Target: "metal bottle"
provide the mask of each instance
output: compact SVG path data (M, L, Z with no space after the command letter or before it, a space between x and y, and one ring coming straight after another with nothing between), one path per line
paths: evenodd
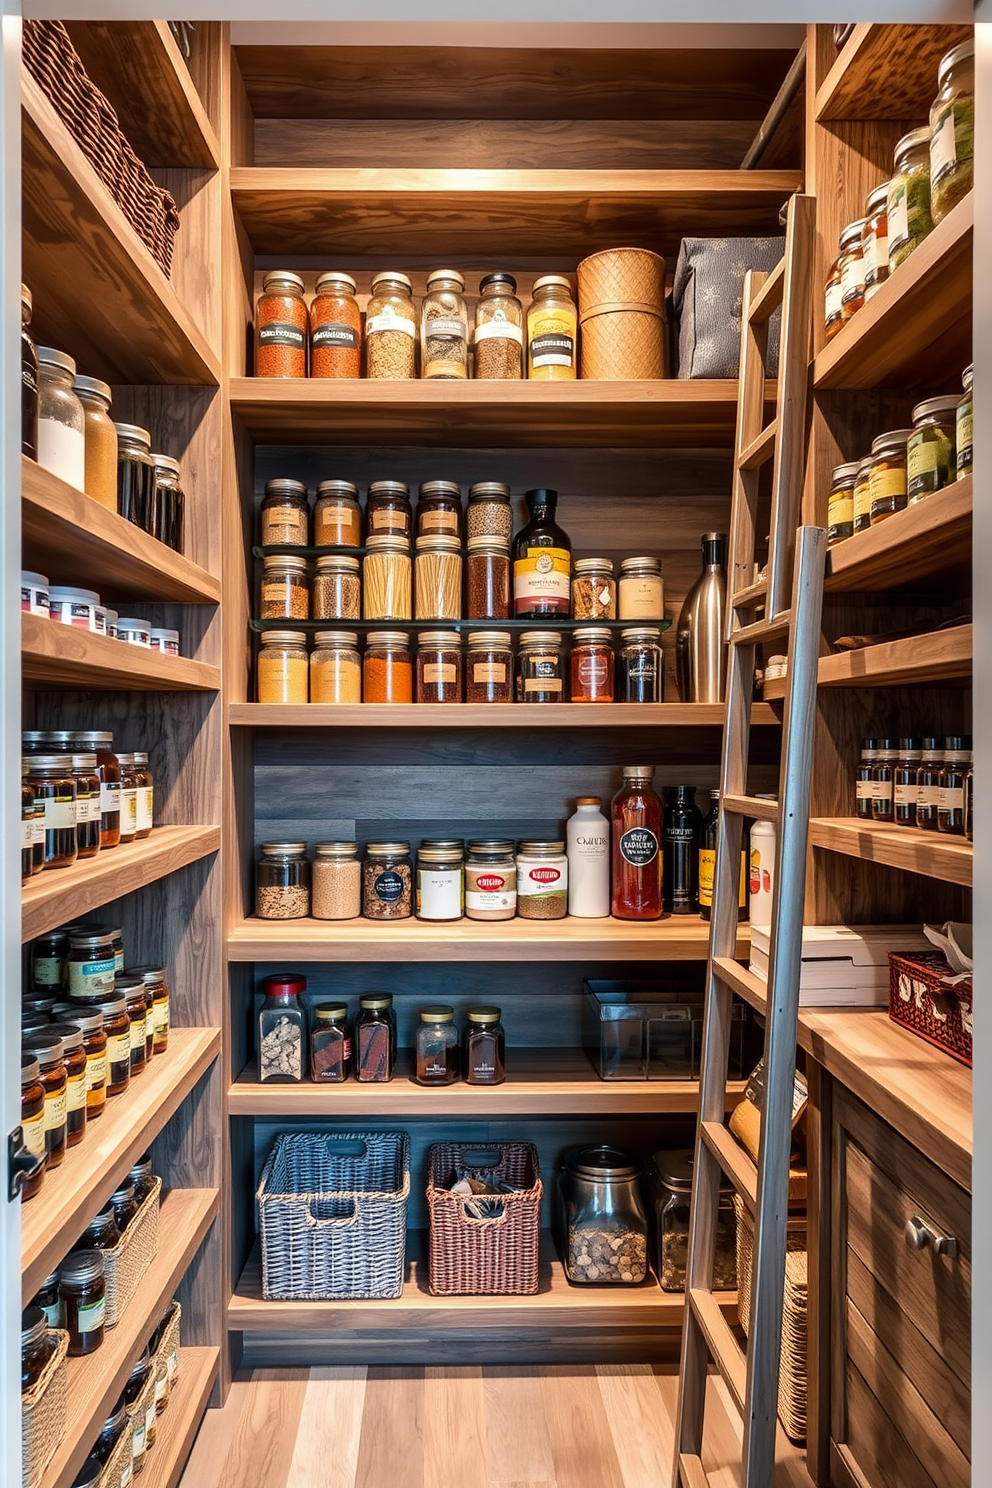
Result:
M726 596L726 534L706 533L701 539L703 571L685 599L679 618L676 639L676 671L679 693L683 702L714 703L725 701L727 650L725 636Z

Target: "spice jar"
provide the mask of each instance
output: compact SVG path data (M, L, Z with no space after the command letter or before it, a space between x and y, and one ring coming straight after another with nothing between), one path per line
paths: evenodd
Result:
M574 631L570 662L570 699L574 703L614 702L614 655L610 629L602 627L583 627Z
M858 219L846 226L841 232L839 261L841 278L841 308L842 320L846 323L864 304L864 263L862 245L862 235L865 224L864 219Z
M864 282L864 302L869 301L889 275L887 212L889 184L886 180L868 194L862 236L862 247Z
M57 1009L58 1027L73 1026L80 1032L81 1046L85 1059L85 1093L87 1121L97 1119L105 1110L107 1091L107 1042L102 1013L79 1005L61 1006Z
M312 872L312 916L324 920L345 920L357 918L361 915L361 866L358 860L356 842L316 843Z
M392 1006L392 997L388 993L362 996L359 1001L359 1011L355 1023L355 1077L361 1082L389 1082L393 1077L396 1058L396 1024Z
M938 794L943 763L943 738L929 736L920 740L921 756L916 779L916 816L914 824L919 829L936 831L938 826Z
M119 752L118 756L121 772L121 825L120 844L126 845L134 841L137 835L137 804L139 776L135 766L133 752Z
M571 614L573 619L617 619L617 598L616 583L613 576L613 563L611 559L594 557L575 560L573 567L573 574L571 584Z
M859 819L871 821L872 817L871 801L873 792L872 787L873 771L877 756L879 741L874 738L864 738L862 742L859 762L855 769L856 814Z
M412 916L412 873L409 842L373 843L367 844L363 873L363 916L376 921L407 919Z
M335 479L322 481L318 484L313 521L315 546L360 547L362 542L362 521L357 486L349 482Z
M900 738L893 776L893 821L895 825L915 828L918 790L917 777L922 758L921 742L912 738Z
M623 559L621 563L618 591L618 618L622 620L634 620L644 622L661 622L664 618L664 585L661 559L649 556L636 556Z
M101 850L117 846L120 839L120 813L121 809L120 790L121 774L118 760L112 749L113 733L100 731L80 731L65 737L75 749L96 752L97 768L101 783Z
M891 823L893 816L894 773L898 750L898 740L894 738L880 738L875 762L872 768L872 817L874 822Z
M110 386L98 379L77 375L74 380L73 389L83 408L84 417L85 471L85 492L111 511L117 511L117 432L110 413L112 395Z
M907 482L908 504L914 504L956 480L955 438L956 416L959 399L956 394L928 399L916 405L912 410L913 428L907 443Z
M363 619L368 620L410 620L412 615L411 572L412 568L407 538L375 534L367 539L367 549L363 562Z
M37 1057L21 1052L21 1131L24 1147L37 1162L37 1170L24 1176L20 1191L22 1201L26 1201L36 1195L42 1186L47 1168L47 1146L45 1130L45 1088L41 1081L40 1066Z
M54 348L38 347L39 379L39 400L37 461L39 465L81 492L85 489L85 417L82 404L73 389L76 367L73 358Z
M305 842L271 842L260 844L256 873L256 914L262 919L296 919L308 916L310 911L310 865L307 855Z
M415 1064L415 1082L425 1086L447 1086L457 1082L459 1075L459 1038L454 1023L454 1011L452 1007L439 1005L423 1009L420 1014L420 1023L416 1033Z
M390 271L377 274L371 281L371 293L366 312L366 348L367 376L371 379L398 380L413 378L415 374L416 318L411 281L403 274Z
M496 1006L473 1006L466 1010L467 1023L463 1038L463 1072L466 1083L473 1085L495 1085L505 1082L505 1034L500 1020L502 1011Z
M315 573L312 583L312 617L316 620L359 620L361 616L361 586L358 558L347 555L330 555L317 557Z
M28 328L32 319L33 301L30 288L21 284L21 453L37 461L39 401L39 368L37 348Z
M156 474L151 449L150 432L136 425L117 423L115 427L118 443L117 488L117 510L119 515L149 533L154 532L155 512Z
M304 632L270 630L261 634L257 665L258 675L257 691L259 703L305 704L309 701L308 672L309 662Z
M454 482L438 480L420 484L417 513L417 538L439 534L460 539L461 533L461 494L459 485Z
M284 545L307 546L309 541L309 512L307 488L303 483L292 479L279 478L267 481L260 509L260 540L263 545Z
M523 378L524 338L522 304L516 295L517 283L512 274L499 272L486 275L479 283L480 297L476 307L474 336L475 356L475 379L480 380L519 380Z
M937 804L937 826L939 833L963 835L965 824L965 810L964 793L965 779L972 767L971 739L962 735L944 738L943 761L936 792ZM44 1078L44 1063L41 1070Z
M460 839L424 839L418 850L416 868L416 917L421 920L446 922L461 919L464 912L464 845Z
M117 624L118 639L126 643L150 649L151 643L151 628L149 622L138 617L127 617L119 616Z
M508 920L515 917L517 906L517 872L512 842L503 840L477 840L468 842L468 854L465 865L465 916L470 919L484 921Z
M638 1160L620 1149L605 1145L572 1149L565 1155L559 1175L558 1204L562 1257L566 1275L571 1282L590 1284L639 1284L647 1275L647 1220L640 1190L642 1169Z
M925 127L912 130L900 139L895 148L893 175L889 184L887 208L889 267L891 272L906 260L932 230L929 144L931 131Z
M298 999L306 990L306 979L298 974L282 973L264 977L261 984L264 1000L259 1012L259 1078L264 1083L297 1083L304 1077L305 1013Z
M181 467L178 460L163 454L152 454L155 477L155 513L153 533L157 540L177 553L182 553L184 549L185 509L185 494L182 487Z
M311 360L310 375L315 378L359 378L361 368L361 316L356 297L356 283L350 275L337 271L327 271L317 278L314 299L310 308L311 342Z
M664 669L660 630L652 626L622 630L617 659L616 696L618 701L626 703L661 703L664 699Z
M23 613L33 614L45 619L51 619L49 581L45 575L22 568L21 575L21 609Z
M101 1012L106 1039L106 1096L116 1096L121 1094L128 1088L130 1080L130 1025L125 998L116 996L95 998L80 1009L85 1013Z
M313 1009L313 1020L310 1039L311 1061L311 1077L317 1083L344 1083L350 1074L352 1047L351 1033L347 1018L347 1007L343 1004L320 1004Z
M130 1062L132 1080L143 1073L147 1065L148 1017L148 1004L142 979L122 975L115 978L115 993L125 998L130 1028Z
M913 430L903 429L882 434L873 440L870 473L871 525L876 525L907 505L907 463L906 446Z
M531 380L576 380L576 351L578 319L570 281L565 277L551 274L534 280L531 303L527 313L528 349L528 375Z
M469 538L466 565L466 611L468 619L506 620L510 618L511 597L509 544L501 539L483 535Z
M974 174L975 79L974 58L974 41L973 37L953 48L942 57L938 69L938 94L930 110L929 153L932 220L937 224L972 190Z
M72 1000L85 1000L112 994L116 972L116 960L114 937L101 928L91 929L84 927L70 934L66 966L68 996Z
M466 665L466 703L510 703L513 699L513 661L510 632L480 631L468 634Z
M258 299L256 312L255 355L254 373L258 378L304 378L307 374L309 331L309 315L304 295L304 282L296 273L280 270L266 273L263 280L263 293Z
M553 920L565 918L567 911L568 867L564 841L521 841L516 858L517 878L517 912L519 917L535 920Z
M27 781L30 767L28 759L22 759L21 768L21 874L22 886L34 875L35 799L33 786Z
M369 633L363 663L363 698L366 703L409 703L413 701L413 664L409 652L409 641L406 633L385 631Z
M415 619L420 620L459 620L462 614L462 561L460 540L455 536L429 535L417 539L415 566ZM403 618L395 615L375 615L368 618Z
M309 589L307 560L302 557L286 555L264 557L261 584L261 619L288 619L305 620L309 618Z
M45 1317L48 1329L57 1329L63 1327L62 1320L61 1302L58 1286L58 1272L54 1271L40 1283L31 1305L42 1312Z
M553 631L529 631L521 634L517 665L517 701L525 703L557 703L565 700L561 634Z
M45 1036L61 1040L66 1078L65 1098L66 1122L66 1142L69 1147L76 1146L84 1138L87 1119L87 1057L83 1047L83 1036L81 1030L73 1023L56 1021L45 1030Z
M421 632L418 641L416 668L416 703L460 703L463 696L463 673L461 643L457 632L441 631Z
M71 755L71 766L76 782L76 813L77 859L85 859L93 857L100 851L101 823L101 783L97 770L96 755L92 753L79 753Z
M49 1322L45 1312L40 1306L32 1304L23 1309L21 1316L21 1393L25 1394L38 1384L46 1367L57 1349L57 1341L49 1336Z
M118 1225L116 1212L113 1202L109 1202L107 1207L93 1218L80 1238L77 1249L96 1249L104 1251L112 1250L120 1243L122 1232Z
M854 530L854 490L860 462L848 462L833 468L828 506L828 547L852 535Z
M955 441L956 451L956 472L958 478L972 473L973 409L973 366L969 365L963 372L962 381L964 391L958 402L956 413Z
M470 487L466 519L468 540L484 537L498 539L509 546L512 536L512 510L509 486L501 482L476 482Z
M68 1352L71 1358L92 1354L103 1343L105 1320L105 1265L102 1251L91 1249L72 1251L65 1257L59 1269L59 1284L66 1330L69 1334Z
M421 331L422 377L428 379L461 380L468 377L468 318L464 294L465 282L463 276L454 269L434 270L427 278L426 292L422 305Z
M326 704L358 704L361 700L361 660L358 648L357 632L320 631L315 634L313 651L310 658L310 702Z
M869 456L858 462L853 493L853 533L868 530L871 524L871 484L870 479L871 457Z
M653 1258L660 1286L667 1292L685 1292L687 1271L692 1179L694 1156L689 1149L654 1153L649 1174L654 1199L656 1250ZM722 1179L715 1231L713 1270L713 1289L732 1290L737 1286L736 1254L736 1226L732 1184Z
M72 768L71 756L62 754L39 754L31 757L28 779L36 801L44 801L44 865L46 869L72 866L77 858L76 805L76 783Z
M824 288L824 325L826 336L828 342L839 332L844 323L842 311L842 282L840 253L832 263Z
M379 480L369 485L366 512L367 536L410 537L412 526L412 507L407 486L401 482L390 480Z
M149 757L147 751L135 751L133 756L135 773L138 780L137 803L137 838L142 839L150 836L154 823L154 780L149 765Z

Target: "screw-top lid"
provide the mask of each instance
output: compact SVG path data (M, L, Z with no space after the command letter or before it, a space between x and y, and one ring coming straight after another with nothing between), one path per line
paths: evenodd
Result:
M511 636L509 632L495 631L479 631L468 633L468 645L470 649L508 649L511 645Z
M641 1165L637 1158L621 1149L605 1144L571 1149L566 1155L563 1162L563 1169L572 1175L605 1183L635 1179L641 1175Z
M114 977L114 990L129 1000L139 993L143 995L144 991L144 984L143 979L131 975L121 974Z
M32 1055L43 1065L56 1063L63 1058L64 1048L61 1039L52 1032L52 1024L44 1029L31 1034L22 1041L22 1051Z
M953 752L970 751L972 747L972 740L970 736L946 736L943 741L944 750Z
M318 498L335 498L358 499L358 486L351 482L335 478L320 481L317 486L316 493Z
M890 182L886 180L871 190L867 196L866 207L866 219L874 214L875 210L886 204Z
M356 649L358 645L358 632L320 631L314 634L314 642L316 647L336 647L352 649Z
M969 364L964 370L962 376L962 384L965 392L971 392L973 384L973 364Z
M306 574L308 566L306 557L281 554L266 556L263 560L263 576L268 573L291 572ZM126 622L119 621L119 627Z
M92 947L113 948L114 941L121 932L113 927L101 926L85 927L80 925L69 934L69 948L87 948Z
M262 990L266 996L285 995L299 995L306 990L307 983L305 977L298 973L281 972L268 975L263 978L260 985Z
M409 538L402 534L384 534L371 534L366 541L367 551L398 551L404 553L409 553Z
M631 642L635 643L660 642L661 632L660 627L638 627L626 629L620 632L621 641L625 643Z
M900 737L898 743L898 747L901 753L920 749L921 747L919 740L911 737Z
M872 737L863 739L861 746L862 753L878 751L880 741L876 738Z
M76 370L76 362L72 357L58 349L41 346L36 347L39 364L54 367L69 374L74 377Z
M608 627L591 626L575 629L572 634L573 644L597 644L610 643L612 639L612 633Z
M148 1349L146 1348L140 1357L133 1366L129 1378L132 1381L146 1379L150 1371L151 1363Z
M47 1318L43 1309L35 1305L30 1305L22 1310L21 1333L21 1344L22 1350L39 1342L47 1335Z
M438 269L433 271L427 276L426 284L428 289L438 281L452 281L456 283L461 291L465 289L465 281L463 275L454 269Z
M648 781L649 782L653 780L655 772L655 766L651 765L638 764L636 765L627 765L623 766L623 775L625 779L632 779Z
M286 497L299 498L306 500L308 493L306 485L298 480L286 478L275 478L266 482L265 489L265 497L286 498Z
M883 737L878 742L878 748L881 753L893 753L897 751L899 742L897 738L893 737Z
M99 1249L80 1249L68 1253L63 1260L59 1269L60 1282L64 1284L68 1283L80 1286L102 1278L105 1272L104 1255Z
M482 293L487 287L497 285L507 288L511 294L515 294L517 289L517 282L512 274L504 272L495 272L486 275L479 281L479 289Z
M933 753L939 752L942 747L942 738L935 736L926 736L920 739L920 746L924 754L928 752Z
M560 649L564 638L561 633L554 631L535 630L522 633L520 637L521 646L531 646L545 648Z
M135 1184L130 1174L112 1194L110 1202L114 1207L132 1201L135 1196Z
M856 480L860 461L844 462L832 470L832 484L837 485Z
M316 843L315 848L315 857L321 857L331 859L346 858L356 856L358 849L358 842L329 842L325 843Z
M461 859L464 852L463 842L456 840L448 842L437 841L421 843L418 849L418 860L427 863L441 863L448 862L455 858Z
M502 839L477 839L468 841L468 851L471 856L503 856L512 855L514 848L514 841Z
M379 1011L391 1008L393 1000L392 994L367 994L359 998L359 1005L361 1009Z
M59 1025L71 1025L84 1034L102 1029L103 1023L103 1014L99 1011L88 1010L85 1004L57 1004L52 1011Z
M393 498L398 497L409 499L409 488L405 483L391 479L381 479L370 483L368 489L368 498Z
M530 857L537 856L559 855L564 852L564 841L558 840L520 840L518 850L521 855Z
M94 1455L89 1455L73 1481L72 1488L98 1488L103 1474L103 1465L100 1459Z
M371 290L374 295L380 285L399 285L412 292L412 283L408 276L399 271L379 271L371 280Z
M439 1005L422 1009L420 1015L421 1022L431 1024L445 1024L454 1021L454 1011L452 1007Z
M507 558L510 553L510 540L494 534L479 534L468 539L467 546L469 553L478 552L494 553Z
M81 1006L88 1009L98 1009L103 1016L104 1020L116 1017L127 1012L126 998L114 995L108 997L104 997L80 999Z
M394 842L368 842L367 847L367 854L371 857L406 855L410 853L410 843L406 841L396 841Z
M959 64L974 57L974 39L970 38L962 42L943 55L938 66L938 87L943 87L948 74Z
M306 842L264 842L259 845L261 853L266 856L301 855L306 855Z
M533 513L536 508L555 508L558 500L558 490L551 488L535 488L525 492L525 500L529 509Z
M24 1053L22 1050L21 1065L21 1084L23 1089L36 1084L40 1078L40 1064L35 1054Z
M64 1053L68 1053L82 1046L82 1032L79 1027L71 1023L55 1022L50 1025L46 1032L52 1039L60 1040Z
M404 632L382 631L368 633L366 651L375 648L400 649L405 650L409 648L409 635Z
M509 485L499 482L487 481L473 483L469 489L469 501L490 501L510 502L511 492Z
M873 439L871 447L872 456L885 452L893 452L904 448L913 431L909 429L900 429L883 433Z
M585 806L594 806L598 808L602 805L602 798L595 796L583 796L576 798L576 806L580 807Z
M73 586L50 586L50 598L51 602L82 601L97 606L101 603L98 592Z
M422 848L436 848L449 850L456 849L460 851L464 849L464 839L431 839L422 839L420 846Z
M276 629L263 632L260 639L263 647L306 647L306 633L289 630Z
M30 756L30 774L45 776L72 775L72 756L60 754L50 755L39 754Z
M87 396L95 396L106 402L108 408L112 399L112 391L109 385L98 379L83 375L77 375L74 380L74 389L78 395Z
M450 534L436 533L430 533L419 536L416 541L416 553L440 551L439 552L461 553L461 543L458 537ZM375 541L371 539L370 544Z
M572 291L571 281L565 276L553 274L539 276L534 280L532 288L533 294L543 287L555 286L566 289L570 295Z
M71 755L72 768L74 772L82 773L91 771L95 772L97 765L96 755L91 753L81 753Z
M33 310L33 300L32 293L28 286L22 283L21 288L21 304L23 309L27 310L27 317L29 321Z
M479 1024L487 1024L499 1022L501 1015L501 1009L494 1005L477 1005L466 1009L467 1022Z
M588 557L576 560L573 565L573 571L575 575L612 576L614 569L613 561L609 558L599 557Z
M178 478L181 474L181 468L179 460L161 453L153 453L152 459L156 472L170 475Z
M283 290L294 290L302 294L305 288L303 279L296 273L286 270L272 270L265 274L263 280L263 292Z
M459 483L446 480L433 480L428 482L421 483L419 487L419 498L446 497L460 501L461 489Z
M137 446L150 454L151 450L151 436L149 431L139 426L126 423L114 423L119 443Z
M930 133L929 126L922 126L912 130L900 138L894 149L894 161L897 165L900 156L909 151L925 146L929 149Z
M912 409L912 418L914 425L927 418L934 415L947 414L954 415L960 401L960 394L940 396L921 401Z
M456 631L423 631L418 638L418 647L425 648L458 649L461 644L461 637Z
M865 223L864 219L858 219L844 226L841 232L840 239L840 247L842 251L846 248L860 242Z
M328 270L320 274L316 281L315 290L318 295L335 286L343 286L354 295L356 291L356 282L350 274L342 271Z
M326 1003L315 1006L312 1010L315 1021L334 1021L347 1017L347 1005L342 1003Z
M138 617L127 617L119 616L117 628L119 633L124 631L151 632L151 623L146 619Z

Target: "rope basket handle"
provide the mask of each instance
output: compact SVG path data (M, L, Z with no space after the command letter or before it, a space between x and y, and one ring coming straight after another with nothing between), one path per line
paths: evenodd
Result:
M350 1199L351 1214L323 1218L316 1216L313 1212L312 1203L308 1202L305 1211L305 1223L308 1229L345 1229L353 1227L358 1221L359 1213L357 1199Z

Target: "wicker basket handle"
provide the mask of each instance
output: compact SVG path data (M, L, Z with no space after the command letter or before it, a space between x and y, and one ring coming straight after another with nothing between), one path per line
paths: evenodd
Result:
M461 1150L461 1162L466 1168L489 1169L497 1167L501 1159L501 1154L497 1148L466 1148Z
M321 1228L339 1228L343 1229L355 1225L358 1219L358 1207L357 1200L334 1199L334 1203L350 1204L350 1214L343 1214L329 1217L321 1217L313 1213L314 1206L320 1200L313 1200L306 1204L306 1222L308 1227Z
M469 1212L469 1205L479 1200L462 1199L462 1216L465 1220L473 1225L484 1225L496 1228L501 1227L508 1223L510 1216L507 1207L504 1202L502 1215L494 1216L479 1216ZM478 1196L488 1199L496 1196Z

